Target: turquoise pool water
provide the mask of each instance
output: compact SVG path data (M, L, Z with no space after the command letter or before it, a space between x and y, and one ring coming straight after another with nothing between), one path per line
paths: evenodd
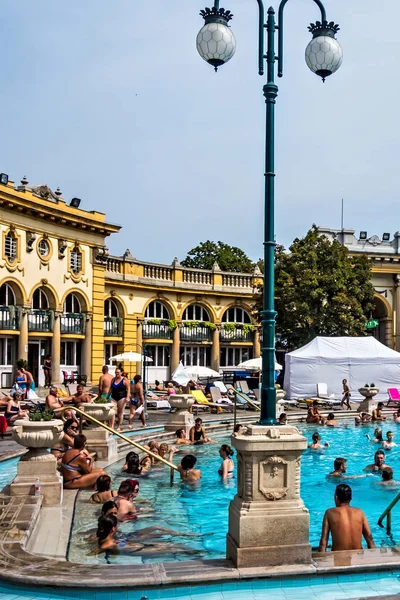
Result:
M153 507L155 513L144 516L136 522L126 522L120 525L119 535L128 541L133 539L137 530L150 526L161 526L185 533L208 534L204 537L165 536L164 541L186 546L193 552L170 554L159 551L153 556L136 554L109 557L108 561L112 563L136 563L166 560L186 560L198 557L219 558L224 557L228 518L228 506L236 491L236 477L226 483L222 483L217 473L221 460L218 453L220 443L230 441L226 435L216 438L219 444L194 447L184 451L196 453L199 467L204 476L199 486L191 488L179 482L177 476L173 487L169 487L169 472L162 467L153 470L149 476L141 479L139 499L146 499L149 504L144 504L143 508ZM323 428L319 430L324 440L331 445L323 451L307 451L303 454L302 463L301 492L303 500L310 511L311 521L310 541L314 547L318 545L324 511L333 504L333 495L337 482L327 480L328 473L333 470L333 459L339 455L348 458L348 475L362 475L364 466L373 462L374 452L381 446L369 442L366 437L367 432L372 435L374 427L369 425L358 427L349 424L335 429ZM353 488L353 505L361 507L367 514L377 547L400 544L400 521L394 513L392 537L388 537L385 530L377 526L379 516L399 490L399 486L384 488L378 484L380 478L377 474L362 478L345 480ZM70 547L69 561L101 563L105 561L104 555L87 556L94 545L87 542L88 532L93 533L100 509L87 503L89 492L81 492L78 499L74 529ZM386 463L393 467L400 480L399 447L387 452ZM116 488L125 476L121 473L122 462L118 462L108 469ZM316 427L300 424L300 429L309 440ZM383 427L384 431L391 429L397 435L396 425L390 424ZM397 440L400 445L400 427Z

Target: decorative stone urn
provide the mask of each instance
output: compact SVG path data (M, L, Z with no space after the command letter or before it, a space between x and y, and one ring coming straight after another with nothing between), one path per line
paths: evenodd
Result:
M17 475L10 486L10 495L34 495L36 480L39 479L42 497L44 505L55 505L61 503L63 493L62 478L57 469L57 461L54 455L47 450L62 440L63 436L63 421L56 419L47 421L16 420L12 432L12 437L19 444L29 449L20 459L17 468Z
M164 428L169 431L175 431L181 428L185 429L186 437L189 437L190 428L194 425L194 419L193 414L188 411L196 400L191 394L173 394L168 399L172 409L176 409L175 411L171 411L169 415L168 420Z
M227 557L239 568L278 566L304 564L303 570L312 569L311 558L311 546L309 540L309 513L300 496L300 468L301 454L307 447L307 441L294 426L273 426L251 425L244 434L236 434L231 437L232 445L236 448L238 464L238 484L237 493L229 507L229 527L227 537Z
M117 441L113 437L112 433L101 427L95 427L84 431L87 439L88 448L90 452L96 452L97 459L109 461L117 457L118 452L117 447ZM115 416L116 412L115 405L112 403L96 404L98 403L81 403L81 409L90 417L92 417L103 423L110 421Z
M365 412L371 414L377 405L377 401L373 399L379 392L379 388L375 387L362 387L357 390L364 398L359 404L358 409L357 407L357 412Z

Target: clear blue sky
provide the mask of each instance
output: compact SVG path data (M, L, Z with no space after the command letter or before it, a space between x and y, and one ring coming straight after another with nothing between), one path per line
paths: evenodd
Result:
M255 260L262 254L264 127L263 79L257 75L257 4L256 0L228 0L222 4L235 14L231 24L237 40L236 56L216 74L197 54L194 41L203 21L198 14L203 1L73 0L58 3L52 0L1 0L0 42L1 54L1 126L0 169L17 182L26 174L31 185L47 183L53 189L60 185L66 199L79 196L84 208L104 211L109 221L123 225L123 231L107 242L114 255L128 248L138 259L170 263L175 256L183 259L187 251L202 240L215 239L239 246ZM341 197L345 202L345 226L378 234L399 229L397 221L399 188L398 163L400 139L398 109L400 39L393 24L400 22L400 4L389 0L326 0L327 17L341 26L338 36L345 56L341 69L324 83L307 69L303 54L310 37L306 26L319 17L317 6L310 0L291 0L286 7L285 40L285 77L278 82L280 89L276 109L276 223L277 241L286 245L296 236L302 236L313 223L340 228Z

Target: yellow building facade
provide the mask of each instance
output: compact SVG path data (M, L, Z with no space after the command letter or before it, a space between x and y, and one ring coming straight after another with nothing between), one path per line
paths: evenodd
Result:
M70 370L87 376L88 381L97 381L104 363L108 363L113 355L129 350L145 353L153 360L148 363L148 380L167 380L181 359L185 365L207 366L215 370L232 368L243 361L260 355L259 332L252 315L253 296L261 277L258 271L253 274L225 273L216 264L211 271L183 268L176 258L171 265L155 264L136 260L128 250L122 257L110 256L106 244L107 236L118 232L120 227L106 222L104 214L79 208L79 198L67 203L59 190L53 191L46 185L29 187L25 177L18 186L0 173L0 221L1 239L0 282L0 386L4 388L13 383L17 359L26 359L38 385L44 385L43 361L48 354L52 357L52 380L59 383ZM133 371L141 370L141 364L125 365Z

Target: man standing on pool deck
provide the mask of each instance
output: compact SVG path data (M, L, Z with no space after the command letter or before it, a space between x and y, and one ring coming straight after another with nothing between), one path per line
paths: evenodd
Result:
M375 546L367 519L362 509L350 507L350 502L352 498L352 491L349 485L345 484L341 484L336 487L334 498L336 508L328 509L325 513L323 521L322 532L318 552L326 552L330 532L332 536L332 551L351 550L357 550L362 549L362 536L364 537L368 548L375 548Z

